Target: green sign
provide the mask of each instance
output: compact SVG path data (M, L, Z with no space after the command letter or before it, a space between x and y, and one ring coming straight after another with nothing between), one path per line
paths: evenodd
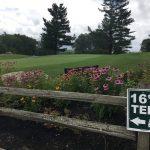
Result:
M127 94L127 129L130 130L135 131L150 132L150 89L128 89Z

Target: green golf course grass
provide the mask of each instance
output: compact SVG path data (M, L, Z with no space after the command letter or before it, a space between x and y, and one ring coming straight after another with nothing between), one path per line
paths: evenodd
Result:
M101 67L108 65L118 67L123 71L133 69L138 69L138 64L141 64L145 62L143 61L147 61L150 62L150 53L128 53L130 54L110 55L82 54L59 55L39 56L30 56L20 55L4 54L0 55L0 62L11 61L15 61L16 63L16 71L28 70L33 69L41 69L45 71L45 72L53 77L57 75L61 74L64 72L64 68L71 67L76 67L87 66L98 65Z

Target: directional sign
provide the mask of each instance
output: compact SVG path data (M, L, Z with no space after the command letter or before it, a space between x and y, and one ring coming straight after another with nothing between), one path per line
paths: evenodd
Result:
M128 130L137 131L146 132L150 132L150 89L128 89L127 92L127 128Z

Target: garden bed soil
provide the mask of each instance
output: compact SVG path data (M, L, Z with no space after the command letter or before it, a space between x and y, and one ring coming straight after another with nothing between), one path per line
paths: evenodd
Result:
M63 129L61 128L50 126L48 126L52 128L48 128L41 124L35 122L27 121L23 121L15 119L8 117L2 117L1 115L0 120L0 148L3 148L7 150L135 150L136 148L136 143L132 141L114 137L99 134L86 132L81 132L78 130Z

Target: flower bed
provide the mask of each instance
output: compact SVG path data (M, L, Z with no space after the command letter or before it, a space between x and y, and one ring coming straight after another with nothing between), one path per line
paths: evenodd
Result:
M61 91L66 91L98 94L111 95L124 95L124 91L129 87L133 87L137 86L139 82L146 82L149 78L149 74L148 67L144 68L140 66L138 71L130 71L123 73L117 67L106 66L101 68L97 68L93 67L80 70L76 70L72 69L68 71L68 72L53 79L52 79L41 70L32 70L30 71L9 73L1 76L1 86L17 87L26 88L33 89L31 88L43 89L47 89ZM47 99L39 98L35 96L34 97L10 96L6 95L1 97L0 106L12 107L22 109L39 112L50 113L54 113L58 114L62 113L66 115L75 114L71 112L72 110L76 111L79 104L86 107L85 112L87 117L87 113L92 114L90 118L97 116L99 119L106 117L106 116L110 118L116 113L119 113L125 110L121 109L123 108L96 104L93 105L67 101L58 101L60 100L51 101Z

